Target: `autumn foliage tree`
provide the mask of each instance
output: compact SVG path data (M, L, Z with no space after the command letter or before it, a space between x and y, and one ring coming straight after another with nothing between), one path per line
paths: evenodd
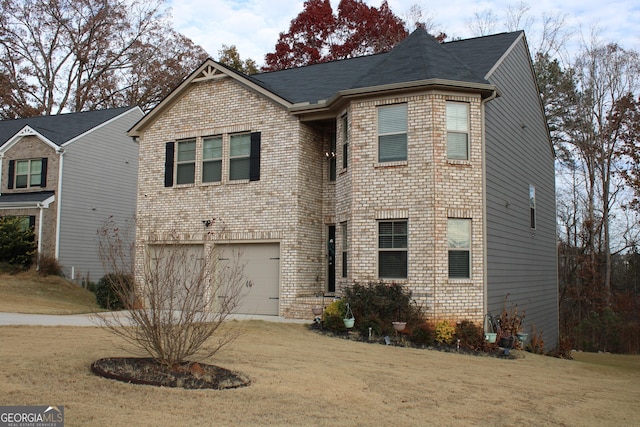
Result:
M341 0L335 15L329 0L307 0L304 4L304 10L292 21L288 32L280 34L275 51L266 55L263 71L272 71L341 59L388 51L408 35L403 21L391 11L386 0L384 0L379 8L367 5L361 0Z
M65 111L79 111L139 104L144 110L154 106L192 70L207 57L204 50L170 28L162 0L2 0L0 4L0 78L2 85L0 92L0 114L5 118L55 114Z

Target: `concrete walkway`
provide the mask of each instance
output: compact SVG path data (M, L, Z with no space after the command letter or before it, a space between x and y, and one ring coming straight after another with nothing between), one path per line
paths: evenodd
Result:
M127 312L111 312L101 313L97 315L93 314L63 315L50 315L11 313L0 312L0 326L5 325L29 325L52 326L102 326L101 320L96 316L105 317L122 317L123 323L127 320ZM311 323L313 320L287 319L276 316L235 314L230 316L229 319L238 320L259 320L273 322L296 323L300 324Z

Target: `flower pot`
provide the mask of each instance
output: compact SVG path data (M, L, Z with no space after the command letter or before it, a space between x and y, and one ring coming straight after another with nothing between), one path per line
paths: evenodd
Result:
M344 318L343 320L345 327L349 329L349 328L353 328L355 322L355 318Z
M312 310L313 314L317 316L322 314L322 307L320 306L315 306L311 308L313 309Z
M497 333L485 333L485 340L489 343L495 343L497 338Z
M504 337L500 338L499 342L499 346L505 348L511 348L513 345L514 337L512 336L508 337Z
M406 322L392 322L394 330L399 331L400 331L404 330L406 326Z
M528 335L527 333L517 333L517 338L520 343L524 343L527 339Z

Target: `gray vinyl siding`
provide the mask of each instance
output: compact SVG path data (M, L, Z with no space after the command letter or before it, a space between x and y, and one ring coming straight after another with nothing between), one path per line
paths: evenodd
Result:
M126 133L143 115L140 109L134 108L117 117L65 146L64 151L61 203L59 260L63 267L65 275L71 279L72 268L75 272L74 279L78 282L89 280L95 282L104 275L102 263L98 254L98 243L97 232L111 216L125 229L124 220L132 221L135 214L138 159L138 146Z
M558 306L554 162L553 153L539 99L525 41L521 39L510 53L488 79L497 86L502 95L486 104L486 162L487 296L488 310L496 315L501 311L505 296L509 294L508 301L517 303L520 311L525 310L525 331L531 335L533 327L544 336L545 346L548 350L556 347L558 336ZM537 225L535 230L530 228L529 185L535 185Z

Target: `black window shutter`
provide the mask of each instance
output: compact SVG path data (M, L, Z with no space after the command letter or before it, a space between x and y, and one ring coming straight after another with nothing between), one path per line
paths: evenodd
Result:
M255 132L251 134L251 140L250 163L250 170L249 177L250 181L256 181L260 180L260 161L261 139L261 132Z
M40 186L42 187L46 187L47 183L47 173L48 157L47 159L46 157L41 159L41 182Z
M8 185L8 189L13 189L14 185L15 162L15 161L16 160L10 160L9 162L8 175L8 182L7 180Z
M165 168L165 172L164 187L172 187L173 185L174 154L175 150L175 142L167 142L166 145Z

